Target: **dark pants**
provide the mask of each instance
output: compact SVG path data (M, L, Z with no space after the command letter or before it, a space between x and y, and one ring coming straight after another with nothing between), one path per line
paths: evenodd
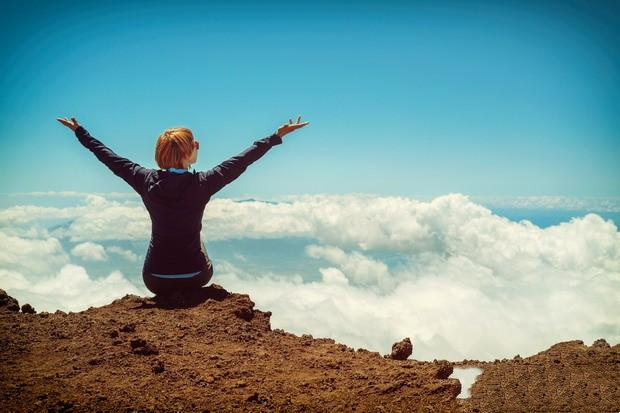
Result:
M207 253L203 242L201 242L201 249L206 259L206 264L200 271L200 273L186 278L163 278L153 275L145 266L143 269L143 281L148 290L157 295L166 295L174 292L175 291L188 291L195 290L200 288L209 282L213 275L213 265Z

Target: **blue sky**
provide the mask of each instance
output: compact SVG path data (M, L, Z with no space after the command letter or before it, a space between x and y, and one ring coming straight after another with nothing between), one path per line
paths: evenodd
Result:
M130 191L128 186L104 167L54 118L73 115L94 135L119 154L154 169L154 141L166 127L189 126L202 144L196 169L207 169L247 148L253 140L269 135L282 123L299 114L311 124L290 136L217 196L271 196L281 194L361 192L386 195L433 196L454 192L475 195L515 196L520 195L620 196L620 7L602 2L441 2L255 2L105 2L61 2L4 2L1 39L0 156L0 192L57 191Z

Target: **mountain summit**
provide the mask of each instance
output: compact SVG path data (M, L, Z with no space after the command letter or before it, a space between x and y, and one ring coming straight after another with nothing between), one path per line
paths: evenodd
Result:
M0 290L1 403L6 411L90 412L94 411L157 412L261 411L474 412L501 411L619 411L620 345L610 346L602 339L588 347L578 340L558 344L535 356L490 362L467 360L461 362L400 360L416 348L408 338L395 345L391 354L382 355L362 348L354 349L329 338L315 338L308 334L297 335L270 327L271 312L257 310L248 295L228 292L216 283L188 295L171 297L165 300L127 295L107 305L78 312L37 313L30 305L19 306L16 300ZM484 370L472 387L470 399L456 398L461 390L461 382L451 377L453 366L477 366Z

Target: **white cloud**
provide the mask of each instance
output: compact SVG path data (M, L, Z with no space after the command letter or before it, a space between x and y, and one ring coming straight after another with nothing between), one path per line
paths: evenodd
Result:
M620 299L620 235L614 223L592 214L543 229L527 221L512 222L459 194L451 194L425 202L402 198L373 198L349 196L305 196L283 206L264 203L228 203L226 211L236 216L231 233L248 233L252 236L281 234L313 236L323 244L307 246L308 256L327 260L333 267L319 269L321 281L309 283L288 282L284 276L242 274L239 269L216 272L214 281L250 294L261 308L273 311L274 325L293 331L334 337L351 345L366 347L386 353L393 342L407 336L414 337L414 357L419 359L450 358L455 360L474 357L488 359L533 354L560 340L569 339L593 340L601 336L614 343L619 340L620 315L615 309ZM384 263L363 254L372 250L401 252L407 259L399 267L389 269ZM286 233L288 226L277 227L278 217L286 213L296 217L297 224ZM221 232L226 233L225 220L216 215L209 218L222 225Z
M86 198L93 195L105 196L107 198L135 198L139 196L134 192L107 192L103 193L95 192L62 191L61 191L35 191L31 192L14 192L5 194L12 197L24 197L28 196L33 197L45 197L68 198Z
M6 289L9 294L19 298L20 305L27 302L34 306L37 311L47 311L52 312L58 309L65 311L82 311L91 306L99 306L108 304L115 299L127 294L150 295L145 288L138 288L126 279L120 271L113 271L107 277L100 279L91 279L83 267L72 264L67 264L61 268L57 274L37 281L24 280L26 284L16 285Z
M333 264L338 264L342 269L341 274L354 285L376 285L385 288L393 287L390 274L387 265L380 261L369 258L359 252L355 251L349 254L337 247L313 245L306 246L306 253L313 258L323 258Z
M346 276L342 271L337 268L331 267L327 268L318 268L321 273L323 282L327 284L341 284L348 285L348 280Z
M86 212L76 217L68 228L53 232L58 236L67 236L70 240L75 242L91 240L95 241L114 240L141 240L150 238L151 225L149 216L144 205L133 202L124 202L108 201L103 197L94 195L86 198L88 206Z
M561 340L581 339L587 342L602 337L613 343L620 340L620 315L616 308L620 298L620 235L614 223L593 213L543 230L529 221L513 222L460 194L450 194L425 201L401 197L381 197L351 194L289 196L279 203L214 199L206 207L203 224L204 240L300 236L313 238L316 242L305 249L308 258L299 267L316 264L317 281L305 283L300 275L264 272L245 273L231 263L215 257L214 281L230 290L250 294L259 309L272 311L272 325L295 332L333 338L350 345L388 353L393 342L408 336L414 341L414 359L499 358L533 354ZM135 202L113 202L101 196L87 196L83 207L57 208L16 207L0 210L0 224L7 228L0 235L0 280L17 288L30 280L30 271L43 269L48 258L65 265L68 257L59 246L57 237L89 242L120 239L149 239L150 221L144 206ZM62 299L77 305L99 305L89 295L92 288L101 288L111 295L121 292L90 278L82 267L68 267L41 287L19 291L60 290ZM49 215L71 219L71 225L46 232L33 227ZM400 257L397 265L376 257L387 255ZM48 239L24 239L26 233ZM55 284L60 279L73 286L62 287ZM112 246L106 251L123 254Z
M26 226L2 226L2 232L6 236L11 236L29 239L43 239L52 237L52 236L46 227L37 222L33 222Z
M87 211L87 207L80 206L76 207L59 208L55 207L45 207L30 205L20 205L0 210L0 225L5 226L10 226L30 223L39 219L66 219L74 217L84 213Z
M107 251L113 253L117 254L129 261L136 262L140 261L138 255L133 252L129 250L125 249L115 246L111 246L106 248Z
M0 234L0 269L5 269L26 274L34 273L39 274L56 269L69 262L69 257L64 250L58 239L52 237L44 239L30 239L17 236L8 235L3 230Z
M0 287L5 290L10 289L23 289L27 287L29 283L28 282L24 275L18 272L5 269L0 269L0 279L1 283Z
M141 240L150 238L151 223L148 212L141 202L129 201L120 202L116 201L111 201L101 195L89 194L83 197L85 205L61 208L57 207L45 207L30 205L19 205L0 210L0 226L19 228L21 226L36 224L36 221L63 220L69 224L49 230L50 235L59 238L69 238L72 242L89 241L120 240Z
M461 393L456 397L461 398L469 398L471 385L476 381L477 376L483 372L483 369L476 367L460 368L462 367L454 367L453 372L449 377L458 379L462 384Z
M103 246L102 245L90 242L86 242L75 245L72 249L71 252L72 255L82 258L83 260L98 261L104 261L108 258Z

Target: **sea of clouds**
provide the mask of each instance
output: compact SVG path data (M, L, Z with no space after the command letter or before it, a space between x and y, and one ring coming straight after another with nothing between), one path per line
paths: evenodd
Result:
M532 355L559 341L580 339L589 344L602 337L612 344L620 342L620 234L614 223L593 212L543 229L526 220L514 222L463 195L454 193L423 201L405 197L390 197L360 194L283 196L274 201L214 199L205 208L202 236L208 246L209 241L270 238L286 240L296 236L313 240L304 247L304 270L317 274L311 281L296 273L269 270L248 271L234 255L224 260L214 256L215 270L213 281L231 291L250 294L258 309L272 311L272 327L319 337L330 337L348 345L388 354L392 343L409 336L414 344L413 358L421 360L446 359L450 360L507 358ZM77 311L107 303L127 293L149 296L153 295L141 283L142 253L121 246L121 241L149 241L151 225L149 217L139 198L110 194L42 193L37 196L75 197L77 205L62 206L14 205L0 210L0 286L22 303L29 302L39 311ZM107 264L106 277L89 275L84 262ZM379 259L377 253L398 255L397 264ZM118 269L123 261L137 270L129 275Z

